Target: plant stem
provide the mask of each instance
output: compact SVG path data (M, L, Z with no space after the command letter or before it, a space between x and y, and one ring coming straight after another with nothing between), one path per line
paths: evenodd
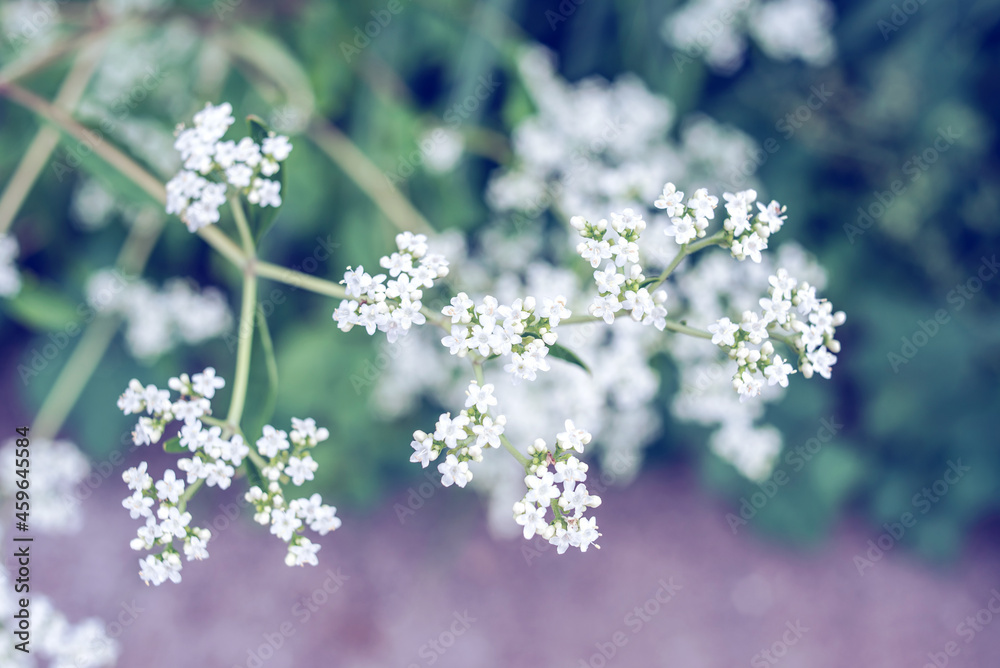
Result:
M226 421L228 431L235 431L240 423L245 403L249 376L254 326L254 318L256 307L256 277L252 271L246 271L244 275L241 314L238 335L239 339L232 397Z
M348 297L344 287L329 280L319 278L281 266L265 262L259 261L254 264L254 271L258 276L308 290L312 292L343 299Z
M236 224L243 246L243 250L246 258L254 258L256 254L255 246L249 226L239 195L234 194L229 197L230 204Z
M521 453L516 448L505 435L501 434L500 437L501 442L507 450L521 465L521 466L526 468L531 461Z

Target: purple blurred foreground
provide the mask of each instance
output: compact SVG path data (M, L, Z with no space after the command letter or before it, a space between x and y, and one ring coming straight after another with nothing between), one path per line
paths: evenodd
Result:
M745 529L735 537L724 520L728 509L674 474L651 472L626 489L609 490L597 515L603 531L602 550L556 556L554 549L525 557L523 540L496 541L486 533L484 511L469 492L441 490L401 526L391 503L366 517L343 512L344 528L323 539L319 568L290 568L283 565L284 545L251 522L244 506L237 522L210 543L210 560L185 564L182 584L148 588L137 578L137 554L127 547L138 524L120 507L121 485L105 484L84 505L85 531L73 537L39 537L33 577L73 621L95 613L110 622L120 617L121 666L128 668L265 666L269 668L391 667L652 666L700 667L769 666L821 668L950 666L983 668L1000 665L1000 623L986 607L1000 611L999 547L985 537L973 542L961 562L944 571L933 571L897 547L860 576L853 560L877 533L842 527L821 552L803 553L769 544ZM221 511L216 507L193 507L196 523ZM237 494L212 492L213 502L238 501Z

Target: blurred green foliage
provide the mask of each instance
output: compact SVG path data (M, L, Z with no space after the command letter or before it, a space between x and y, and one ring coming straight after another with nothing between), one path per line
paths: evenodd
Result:
M948 295L995 253L1000 225L996 73L1000 67L1000 2L925 3L900 30L883 37L877 23L891 14L891 2L840 2L835 30L839 57L825 69L772 61L752 50L746 65L730 78L713 75L697 62L678 70L657 31L672 4L640 0L587 0L553 30L545 16L548 2L410 2L358 53L345 58L345 48L385 2L218 2L185 2L131 28L134 47L159 44L164 78L157 92L134 104L127 117L149 119L169 129L207 101L231 101L238 115L255 113L267 118L284 103L315 105L315 117L333 122L384 172L396 171L420 140L484 76L495 76L502 86L462 126L472 149L448 175L434 175L420 168L400 187L435 228L473 230L491 221L481 195L498 153L476 150L478 139L504 135L533 109L514 73L513 56L519 45L538 40L556 50L564 77L636 71L654 91L672 98L681 113L697 110L731 123L761 142L773 136L781 146L756 172L767 192L789 206L786 234L814 252L830 274L827 296L849 316L842 333L843 351L831 382L798 384L769 414L790 450L816 436L822 418L833 416L845 427L798 472L781 463L791 480L750 522L754 529L803 543L821 540L848 510L863 513L875 534L914 506L913 497L959 459L972 469L903 539L929 558L951 557L969 530L996 515L1000 498L1000 450L997 446L1000 358L999 281L989 282L960 308ZM264 280L260 294L280 293L269 320L282 378L274 421L310 415L332 430L332 444L316 451L321 476L313 485L348 503L372 503L417 474L402 456L414 425L427 423L435 409L387 423L371 411L367 388L352 384L376 359L378 338L338 334L329 318L334 301ZM69 354L64 352L24 388L12 370L72 319L88 275L111 264L126 234L123 216L95 233L70 225L72 192L86 174L113 192L118 212L150 205L147 197L91 153L69 174L46 167L15 223L28 285L25 296L6 305L0 331L5 351L6 395L17 395L24 414L34 414ZM329 235L338 245L313 273L337 281L346 265L370 264L389 247L393 230L371 200L306 137L294 137L283 210L261 245L265 260L299 267ZM175 351L148 365L131 359L118 338L63 429L96 459L119 447L130 423L114 410L114 401L132 376L151 383L210 364L229 376L236 354L222 340ZM228 289L235 310L239 283L235 271L173 220L159 242L145 274L156 285L177 274ZM759 489L706 451L704 429L669 422L650 458L694 465L705 484L730 500L733 507ZM6 101L0 105L0 175L12 174L39 124L30 113ZM941 308L952 318L895 373L889 360ZM907 171L906 162L932 146L940 128L952 127L961 137L923 170ZM897 179L906 186L870 227L854 235L849 228ZM790 136L781 121L801 108L817 85L833 92ZM50 100L68 69L60 62L31 77L25 84ZM252 374L247 414L251 419L266 401L266 373L259 353ZM55 160L66 162L76 149L69 139L56 150ZM129 152L155 172L155 159L133 146ZM68 14L81 23L87 16L84 5L70 3ZM664 407L673 371L664 363ZM173 33L180 25L194 38L186 43Z

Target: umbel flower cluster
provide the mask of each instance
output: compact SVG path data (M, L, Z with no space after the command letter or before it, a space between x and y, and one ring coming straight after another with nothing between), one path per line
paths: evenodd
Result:
M629 312L633 320L654 326L663 331L667 310L663 305L667 297L666 291L657 290L650 294L639 258L639 238L647 225L641 216L628 207L620 214L612 213L610 226L604 218L593 226L579 216L572 217L571 224L584 239L577 247L577 253L596 269L603 261L609 260L605 268L594 272L594 278L600 295L590 304L589 313L609 324L613 323L617 312L623 309Z
M303 520L321 536L341 526L334 507L323 505L319 495L285 502L283 484L299 485L313 478L317 465L307 451L330 436L327 430L317 428L313 419L294 420L290 444L287 433L266 425L252 450L241 433L231 433L221 421L212 418L212 399L225 382L211 367L190 377L186 373L170 379L166 390L132 380L117 402L124 415L140 414L132 438L137 445L159 444L167 427L178 420L182 424L174 439L165 444L165 450L190 455L177 460L177 471L169 468L155 481L145 461L123 473L123 479L132 493L121 502L133 518L145 521L130 545L135 551L160 550L140 560L140 577L147 583L181 582L182 556L188 561L206 559L211 531L191 525L192 517L186 510L187 503L201 485L227 489L241 467L267 487L252 486L246 499L255 504L257 522L271 526L271 532L289 545L286 561L289 565L316 564L319 547L302 534ZM172 400L171 389L179 395Z
M450 333L440 341L452 355L463 356L474 353L484 360L494 356L502 358L504 370L510 374L514 383L523 380L535 380L538 371L547 371L550 367L546 358L558 338L556 328L561 320L571 316L564 297L546 299L540 308L533 297L518 298L509 305L501 305L495 297L488 295L477 305L465 292L460 292L441 313L451 320Z
M194 115L194 127L180 128L174 145L183 160L183 168L166 185L167 197L166 212L180 216L192 232L220 220L219 208L226 202L228 192L236 192L245 196L248 202L263 207L279 207L281 203L281 182L273 178L279 171L280 165L290 154L292 147L287 137L272 132L259 143L246 136L238 142L222 139L235 120L229 102L215 106L206 103L205 108Z
M424 324L426 319L421 310L423 289L433 287L434 281L448 275L448 262L440 255L428 252L426 235L406 232L396 236L397 251L380 259L380 265L389 272L389 280L385 274L369 275L361 265L354 269L348 268L343 280L349 299L342 301L332 316L342 331L349 331L356 325L364 327L371 336L376 330L385 332L388 340L393 343L401 336L405 336L413 324Z

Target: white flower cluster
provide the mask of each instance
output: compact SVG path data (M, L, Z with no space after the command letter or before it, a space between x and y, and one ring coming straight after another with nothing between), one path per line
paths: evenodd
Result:
M280 165L290 154L292 147L287 137L272 133L259 144L249 137L244 137L238 142L221 140L235 120L229 102L215 106L208 104L194 115L194 127L179 130L174 146L183 159L183 169L166 184L167 195L166 212L172 214L178 214L192 232L220 220L219 208L225 203L229 187L244 195L250 203L263 207L277 207L281 205L281 181L269 179L279 172Z
M752 188L735 193L723 193L728 216L724 223L724 228L727 234L726 244L735 258L742 261L748 257L756 263L761 263L761 251L767 249L770 235L780 230L786 217L783 214L787 208L773 200L766 206L756 201L757 193ZM759 211L754 211L754 203Z
M503 358L504 370L510 374L514 383L524 380L534 381L539 371L548 371L550 367L546 358L550 347L556 343L558 336L555 330L561 321L572 315L563 296L545 300L539 308L534 297L517 298L510 305L500 304L495 297L488 295L477 305L465 292L460 292L441 313L451 319L451 333L440 341L453 355L462 356L474 351L484 358L495 355Z
M390 343L407 334L411 327L426 322L421 303L424 288L432 288L435 280L448 275L448 263L444 256L428 252L426 235L403 232L395 237L398 251L380 259L380 266L388 270L390 279L384 274L369 275L361 265L354 269L348 268L343 280L349 299L342 301L332 315L341 331L349 331L356 325L364 327L371 336L376 330L385 332Z
M184 510L190 493L204 480L209 486L228 487L247 450L240 436L236 435L230 440L221 439L221 428L204 429L200 418L211 414L211 400L225 381L210 367L190 378L186 374L170 379L168 385L180 395L176 401L170 401L170 390L161 390L153 385L143 386L134 378L117 402L124 415L144 413L132 434L136 445L147 445L159 442L167 425L176 419L185 421L177 440L195 455L192 459L180 459L178 469L187 472L187 485L173 469L167 469L160 480L155 481L147 471L148 463L144 461L124 472L122 476L132 493L121 502L133 519L145 519L130 545L135 551L163 548L160 553L140 559L140 577L148 584L160 585L167 580L181 582L182 559L173 541L178 540L188 561L208 558L207 544L211 537L210 530L190 525L192 515Z
M846 316L842 311L834 313L828 300L816 298L815 287L790 277L785 269L779 269L769 280L769 298L760 299L761 312L746 310L737 324L725 316L709 326L713 344L720 346L738 366L732 382L742 401L760 395L765 381L770 386L788 387L788 376L795 372L792 365L775 353L770 336L789 342L799 356L799 368L808 379L816 372L828 379L841 344L835 339L835 328L845 322Z
M530 460L526 468L528 474L524 479L527 491L523 498L514 504L513 510L516 523L523 526L524 539L529 539L537 533L556 546L559 554L565 553L569 547L577 547L584 553L592 545L599 548L594 542L600 537L595 518L584 517L587 508L597 508L601 503L601 498L588 492L585 482L589 466L581 461L572 453L583 453L585 445L591 442L592 435L585 430L576 428L571 420L566 420L564 432L558 433L555 450L550 452L543 439L537 439L528 451ZM550 509L552 514L551 520L547 515Z
M12 297L19 293L21 286L21 278L15 260L19 253L19 244L14 236L4 233L0 233L0 297Z
M32 526L40 531L48 533L73 533L82 526L82 519L79 509L80 500L75 495L76 488L91 471L87 459L72 442L37 438L31 440L31 510ZM18 489L15 483L19 479L15 474L15 441L6 442L0 452L0 498L14 498Z
M497 405L497 400L494 396L495 385L487 383L481 386L473 379L467 390L466 407L453 419L450 412L442 414L435 425L435 431L429 434L419 430L414 432L411 446L414 451L410 458L411 463L420 463L424 469L442 453L446 453L445 461L438 465L442 485L448 487L454 484L462 488L474 478L468 463L483 462L483 448L499 448L506 423L506 417L502 415L492 416L488 414L490 408Z
M326 428L319 428L312 418L302 419L292 418L292 428L290 434L267 424L263 429L261 438L256 441L257 453L266 460L260 471L266 488L255 485L245 494L245 499L255 507L254 520L264 526L270 526L270 532L289 545L284 563L290 566L318 565L317 554L321 547L302 534L305 525L320 535L324 535L341 527L341 521L336 515L336 507L324 504L319 494L286 501L283 484L299 486L313 478L318 465L308 452L318 444L328 439L330 434Z
M783 61L798 58L811 65L820 66L830 63L837 49L830 29L834 17L833 6L828 0L693 0L665 19L661 32L665 41L686 52L687 56L676 54L673 61L682 68L687 59L703 57L712 69L723 74L732 74L742 65L747 49L747 35L751 36L769 57Z
M281 485L290 482L296 486L313 479L317 464L307 451L330 437L327 428L317 428L315 420L293 418L291 435L268 425L264 427L254 454L239 433L223 439L220 426L205 427L201 418L211 415L211 399L226 382L210 367L190 378L185 374L169 380L169 387L181 395L176 401L171 401L170 392L151 385L144 387L134 378L118 401L118 406L126 415L142 413L132 438L139 445L159 442L167 425L175 419L185 422L177 435L178 445L192 453L192 457L179 459L177 467L186 475L186 482L169 468L155 485L145 462L125 472L123 478L133 493L122 502L134 519L145 518L146 522L130 545L138 551L162 546L163 550L140 561L142 579L157 585L167 580L180 582L182 562L173 540L181 540L187 561L208 558L207 544L211 536L208 530L189 526L192 516L185 511L186 503L193 490L202 484L228 489L238 468L243 465L259 474L268 491L254 485L245 497L256 506L255 521L271 527L271 533L289 543L288 565L317 564L316 554L321 547L296 532L304 521L322 536L341 526L334 507L323 505L319 494L285 503ZM253 468L253 459L259 453L260 470ZM159 502L154 518L153 505Z
M584 239L576 248L578 254L596 268L607 259L606 269L593 272L599 294L590 305L589 312L594 317L602 318L609 324L613 323L617 312L623 309L629 311L634 321L664 329L667 310L663 305L668 297L665 290L656 290L651 294L644 284L646 280L640 261L638 239L647 226L641 215L629 208L625 208L622 214L611 213L611 224L605 218L592 225L580 216L574 216L570 223Z
M142 280L126 281L117 271L103 270L93 275L87 285L88 304L99 313L118 313L126 320L125 339L131 354L142 359L159 357L179 343L196 344L227 333L232 324L232 316L224 296L217 288L209 287L200 290L188 280L175 278L167 281L160 290Z

